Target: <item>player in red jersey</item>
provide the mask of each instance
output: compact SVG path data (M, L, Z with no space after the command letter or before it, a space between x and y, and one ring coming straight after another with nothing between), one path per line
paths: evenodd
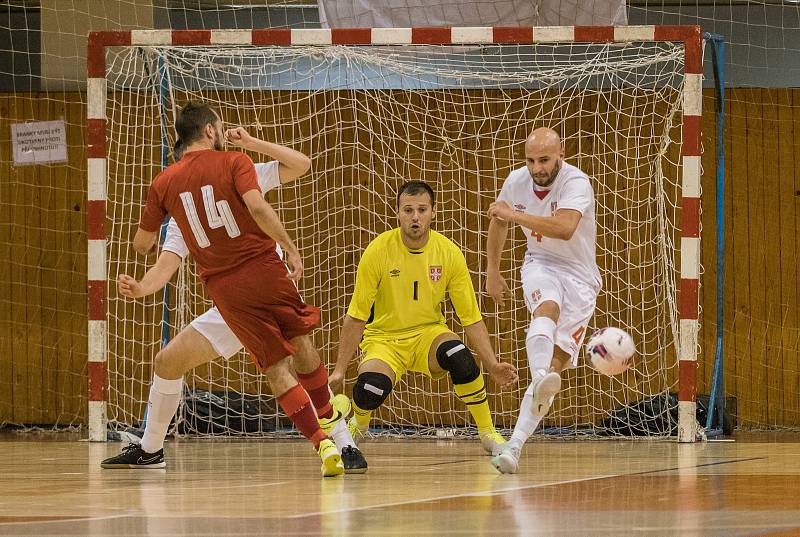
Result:
M303 266L299 253L271 206L264 200L251 159L244 153L223 151L224 136L221 118L207 105L193 102L183 107L176 123L177 136L187 144L182 159L159 174L152 183L133 245L138 252L145 254L154 251L158 231L167 213L174 218L196 263L199 274L226 323L249 352L258 368L263 371L282 408L298 430L312 442L320 455L323 476L341 475L344 471L339 452L320 426L317 416L323 421L340 419L331 406L327 372L307 334L319 323L319 309L302 302L294 282L302 278ZM149 454L136 445L117 457L118 467L164 467L163 451ZM290 273L275 251L276 240L284 250ZM289 356L293 356L299 382L293 374ZM183 372L175 378L161 381L181 383ZM151 408L150 419L159 414L158 409Z

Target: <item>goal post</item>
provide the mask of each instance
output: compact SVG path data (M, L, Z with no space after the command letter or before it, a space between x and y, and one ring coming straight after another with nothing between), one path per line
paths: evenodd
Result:
M175 132L169 116L190 97L204 100L221 110L223 119L252 129L254 134L304 150L313 158L312 174L275 191L278 210L313 272L300 283L305 298L323 310L323 326L313 334L324 361L331 365L361 250L380 232L394 226L393 191L405 179L428 179L440 192L437 228L463 249L497 352L520 368L520 384L512 393L500 393L490 384L492 410L500 427L511 428L529 377L523 339L529 316L518 297L508 309L498 309L484 293L486 206L495 199L506 173L522 164L521 145L532 126L551 126L563 134L568 161L579 165L591 177L598 203L598 261L605 281L592 329L614 324L630 330L642 352L634 368L618 378L601 378L583 365L565 375L566 386L544 426L605 434L618 406L677 393L677 409L664 409L655 435L692 443L698 436L695 402L699 319L700 231L700 127L702 96L702 44L698 26L629 26L625 27L445 28L201 30L141 30L89 33L87 60L88 250L88 375L90 440L105 441L108 421L118 428L141 421L155 354L160 343L162 310L169 308L171 328L176 332L210 306L190 262L184 263L168 302L159 295L134 303L117 296L115 281L121 272L140 276L153 261L135 254L128 246L150 181L162 167L162 132ZM430 434L438 428L468 431L468 415L450 392L449 383L412 376L400 383L374 421L386 431ZM258 426L243 433L258 436L281 434L282 424L265 383L242 356L206 367L187 377L187 391L229 394L249 395ZM504 275L516 288L524 241L515 235L501 265ZM179 432L214 434L189 418L184 403L176 422ZM240 427L230 427L219 434L240 434ZM163 88L162 66L171 86Z

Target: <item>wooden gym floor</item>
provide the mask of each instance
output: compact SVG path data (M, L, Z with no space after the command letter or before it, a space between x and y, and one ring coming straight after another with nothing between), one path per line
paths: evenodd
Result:
M475 441L367 441L361 446L371 465L368 474L320 479L314 452L302 441L168 441L166 470L101 470L98 461L119 451L120 444L93 444L56 437L54 441L29 435L5 434L0 437L0 535L97 536L253 536L257 535L330 536L458 536L606 535L687 536L800 535L800 437L787 442L754 435L731 442L712 442L690 445L667 442L625 441L534 441L526 446L519 475L498 475Z

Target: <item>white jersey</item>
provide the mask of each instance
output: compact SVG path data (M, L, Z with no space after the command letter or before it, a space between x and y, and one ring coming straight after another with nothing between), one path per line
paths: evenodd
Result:
M581 215L578 225L571 239L567 240L548 238L537 234L530 229L521 226L526 235L528 246L524 264L537 263L567 274L598 289L601 285L601 280L595 257L596 237L595 200L588 176L579 169L565 162L549 190L534 191L534 183L526 166L513 170L503 184L498 200L506 202L514 210L541 217L551 217L560 209L571 209L579 211Z
M266 163L258 163L254 164L257 175L258 186L264 194L280 185L279 170L279 161L271 161ZM162 250L174 253L183 259L188 255L189 251L179 228L174 218L170 218L168 224L165 238ZM279 245L275 245L279 257L283 256Z

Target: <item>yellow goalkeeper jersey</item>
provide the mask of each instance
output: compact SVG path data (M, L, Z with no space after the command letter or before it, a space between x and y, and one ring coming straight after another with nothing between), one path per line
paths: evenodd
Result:
M367 322L365 337L378 337L401 338L409 336L420 329L433 324L446 324L441 306L448 295L462 326L469 326L482 320L464 255L454 243L436 231L430 230L428 243L420 250L410 250L402 241L400 228L381 233L367 246L358 265L355 289L347 312L351 317Z

